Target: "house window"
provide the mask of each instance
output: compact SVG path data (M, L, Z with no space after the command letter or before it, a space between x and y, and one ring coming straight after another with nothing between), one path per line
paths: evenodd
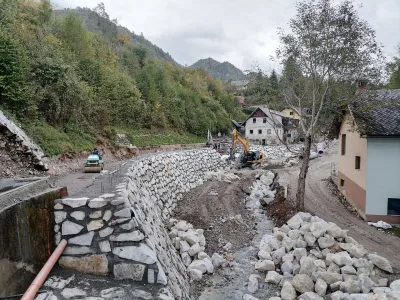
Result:
M388 215L400 215L400 199L398 198L389 198L388 201Z
M344 187L345 183L344 179L341 179L340 182L340 186L343 187Z
M360 169L360 164L361 160L360 156L356 156L355 159L355 169Z
M267 129L267 134L271 134L271 129Z
M253 123L256 123L256 118L253 118Z
M250 130L250 134L253 134L253 130Z
M293 110L292 112L291 110L290 115L294 115Z
M262 130L260 128L258 131L258 134L262 134Z
M263 123L267 123L267 118L263 118Z
M345 155L346 151L346 134L342 134L341 149L341 155Z

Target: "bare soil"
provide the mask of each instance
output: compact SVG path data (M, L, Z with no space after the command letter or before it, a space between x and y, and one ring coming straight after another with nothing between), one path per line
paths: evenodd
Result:
M215 252L221 252L223 247L230 241L233 250L248 246L254 235L254 221L250 210L247 210L245 204L246 192L254 179L254 173L249 171L246 175L242 172L236 173L241 177L241 181L234 181L230 183L222 181L208 181L186 194L184 198L180 201L175 213L174 218L185 220L192 224L196 228L204 229L204 233L206 238L206 253L211 255Z
M306 188L305 207L307 211L324 219L329 222L333 222L342 228L348 230L348 234L366 247L369 251L378 253L388 259L392 264L396 274L400 274L400 252L397 250L400 249L400 239L392 235L379 230L369 225L346 207L341 201L340 196L331 189L328 179L330 177L332 164L336 161L337 149L327 149L331 152L325 154L321 157L311 161L306 183ZM299 172L299 166L278 170L281 184L289 184L288 199L294 202L297 186L297 180Z

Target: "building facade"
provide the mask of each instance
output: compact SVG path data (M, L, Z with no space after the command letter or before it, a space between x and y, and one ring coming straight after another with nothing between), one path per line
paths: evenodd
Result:
M353 103L349 106L341 124L339 140L338 175L338 184L339 188L346 198L358 211L365 220L372 221L384 221L395 224L400 224L400 90L364 91L358 95ZM366 109L370 103L374 104Z

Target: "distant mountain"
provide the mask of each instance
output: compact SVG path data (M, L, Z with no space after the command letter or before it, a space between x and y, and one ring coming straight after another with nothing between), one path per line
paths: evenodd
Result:
M81 16L84 21L86 28L90 31L98 34L107 38L111 40L120 35L128 35L134 45L139 45L146 49L150 55L156 58L177 65L179 64L172 58L170 54L165 52L160 48L152 43L148 40L141 34L137 34L122 26L115 24L113 21L101 16L95 12L88 8L83 8L79 7L74 9L69 9L55 10L54 13L56 17L61 17L73 12L74 12Z
M245 80L246 78L243 72L232 64L228 62L221 63L211 58L201 59L191 66L191 68L198 68L203 69L207 72L213 77L219 79L223 81L230 81L230 80L234 81Z

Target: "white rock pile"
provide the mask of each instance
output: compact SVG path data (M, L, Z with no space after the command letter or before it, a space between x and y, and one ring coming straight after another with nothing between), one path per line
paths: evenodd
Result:
M288 151L287 147L282 145L280 146L267 146L255 145L251 145L251 149L256 151L260 151L264 153L265 157L265 159L271 160L275 160L281 158L286 158L297 157L296 153L295 153ZM290 148L294 151L299 151L300 149L300 145L290 145Z
M333 223L329 223L318 217L305 212L299 212L280 228L274 228L273 235L264 235L260 243L260 249L258 253L259 260L254 265L259 274L252 274L248 286L249 291L253 293L257 290L258 282L265 274L265 282L282 286L279 299L287 300L302 299L323 299L327 297L332 300L341 299L400 299L400 280L392 282L388 288L387 274L393 272L392 267L387 259L374 253L369 253L365 248L352 238L347 235L347 231L343 230Z
M170 219L169 224L170 230L169 235L175 247L179 252L183 262L187 268L188 274L192 280L198 280L202 279L203 274L214 274L214 269L219 267L226 261L220 254L214 253L211 258L205 252L206 239L205 238L203 229L194 229L193 225L183 220Z
M256 180L253 184L250 196L249 195L250 200L256 200L251 202L258 206L260 204L264 206L274 200L276 191L275 190L271 190L270 187L274 181L275 175L273 172L269 171L265 171L258 176L257 176L259 180Z

